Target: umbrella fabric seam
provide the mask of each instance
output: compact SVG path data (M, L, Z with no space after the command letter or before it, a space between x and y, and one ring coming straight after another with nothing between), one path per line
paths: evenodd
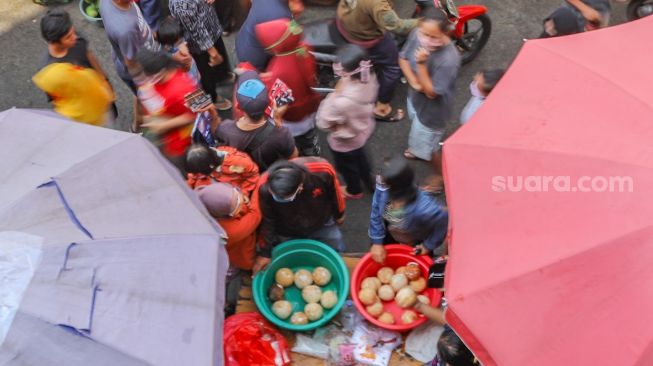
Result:
M68 203L64 195L54 177L50 181L39 186L37 188L49 187L53 187L56 189L61 202L65 209L70 219L77 227L81 231L87 236L91 239L94 239L92 235L82 223L80 222L75 213Z

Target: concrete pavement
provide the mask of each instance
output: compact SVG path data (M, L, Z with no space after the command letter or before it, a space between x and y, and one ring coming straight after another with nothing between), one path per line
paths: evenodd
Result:
M39 21L47 9L28 0L2 0L0 4L0 81L0 111L14 107L27 108L49 108L46 97L31 83L31 77L40 67L45 55L46 47L40 36ZM456 88L455 116L456 120L469 95L469 84L477 71L486 68L508 68L523 43L523 39L537 37L541 32L541 21L560 4L562 0L482 0L478 1L459 1L458 4L475 3L487 6L493 23L492 35L486 47L477 59L461 69ZM120 116L114 128L125 130L132 119L131 94L115 73L109 44L102 28L85 21L78 10L78 0L73 1L63 7L69 11L79 32L89 41L90 47L99 58L117 92ZM379 123L367 149L374 162L374 166L378 168L384 157L404 152L410 124L405 120L395 124ZM347 219L343 227L345 238L351 252L367 251L368 246L367 231L371 198L368 194L363 200L348 202ZM333 17L333 8L307 8L299 22ZM614 2L611 23L616 24L625 21L625 6ZM413 0L394 0L401 15L408 16L414 7ZM399 88L393 104L405 107L405 85ZM421 179L430 172L430 166L425 163L415 163ZM234 34L226 38L227 48L233 52ZM455 129L458 123L452 120L451 131ZM224 96L230 96L230 90L224 90Z

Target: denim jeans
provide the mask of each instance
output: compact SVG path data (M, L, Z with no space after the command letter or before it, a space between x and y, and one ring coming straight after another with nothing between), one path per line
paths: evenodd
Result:
M340 253L342 253L346 250L346 246L344 241L343 236L338 226L333 219L330 219L323 227L311 233L305 237L300 239L310 239L318 241L328 245ZM294 239L299 239L301 238L285 237L280 237L280 242L283 242Z

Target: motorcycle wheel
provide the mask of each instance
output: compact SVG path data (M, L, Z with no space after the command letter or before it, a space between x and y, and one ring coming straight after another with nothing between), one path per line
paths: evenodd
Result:
M645 16L652 15L653 13L653 1L649 0L632 0L628 3L626 14L629 21L635 20Z
M464 33L462 37L456 40L456 45L461 53L462 57L462 63L465 64L470 62L477 57L480 51L484 48L488 41L492 30L492 24L490 18L485 14L483 14L466 22L464 26Z

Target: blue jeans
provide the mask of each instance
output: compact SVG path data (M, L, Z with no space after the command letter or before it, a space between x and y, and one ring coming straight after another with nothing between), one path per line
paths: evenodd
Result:
M314 240L319 241L328 245L339 252L339 253L343 253L345 251L346 247L342 234L338 226L333 219L330 219L323 227L311 233L305 237L300 239L310 239ZM280 242L283 242L294 239L299 239L301 238L287 237L280 237Z

